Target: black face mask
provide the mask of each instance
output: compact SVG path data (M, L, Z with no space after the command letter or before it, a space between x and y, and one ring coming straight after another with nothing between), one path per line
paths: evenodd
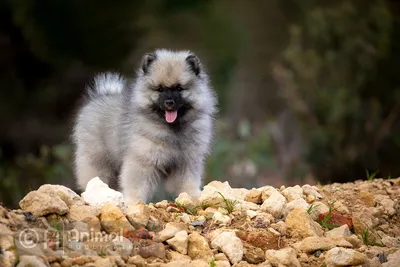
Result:
M184 116L187 110L187 104L181 95L182 88L179 85L171 87L164 87L160 86L157 91L159 92L159 96L157 104L157 112L167 123L174 124L180 121L181 117Z
M158 100L158 104L160 109L166 111L176 111L184 105L184 101L181 95L182 88L180 86L168 87L162 87L160 86L158 90L160 93Z

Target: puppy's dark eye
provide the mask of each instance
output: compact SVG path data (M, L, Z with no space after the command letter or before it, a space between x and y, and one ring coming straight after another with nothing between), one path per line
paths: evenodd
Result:
M159 92L163 92L163 88L161 86L157 88L158 93Z
M184 90L181 86L177 86L176 88L178 92L179 91L180 92Z

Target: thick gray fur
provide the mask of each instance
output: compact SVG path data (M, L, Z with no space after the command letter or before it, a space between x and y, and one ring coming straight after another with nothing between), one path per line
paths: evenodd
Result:
M168 191L173 191L177 193L185 192L196 198L200 194L205 158L209 154L213 133L213 124L217 101L216 95L210 87L208 77L197 58L189 51L156 50L151 56L155 60L148 60L149 54L145 55L135 81L130 81L115 73L105 73L97 76L92 87L88 88L88 99L78 113L73 133L73 141L75 145L75 170L78 186L84 190L88 181L97 176L109 184L117 177L127 204L133 204L140 200L144 202L148 201L161 181L164 180ZM157 85L172 86L178 83L187 88L180 94L191 107L179 120L179 124L170 125L151 108L158 99Z

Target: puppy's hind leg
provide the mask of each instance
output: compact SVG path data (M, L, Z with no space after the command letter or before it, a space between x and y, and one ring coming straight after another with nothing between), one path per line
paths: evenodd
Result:
M136 159L132 157L128 157L124 162L121 170L120 179L120 186L124 195L125 201L128 205L136 204L139 200L146 203L153 194L159 182L159 179L155 170L154 166L140 162Z

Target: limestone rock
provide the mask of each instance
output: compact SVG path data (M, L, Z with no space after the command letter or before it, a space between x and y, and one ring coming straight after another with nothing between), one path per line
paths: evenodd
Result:
M112 267L113 265L113 263L110 258L106 257L108 258L97 258L94 262L94 266L99 267Z
M119 255L123 256L127 256L131 255L133 249L133 245L131 241L128 239L122 236L118 236L120 237L116 237L112 242L114 250L118 252Z
M248 262L244 261L242 261L236 264L232 265L232 267L251 267L251 266Z
M394 215L396 213L395 206L394 208L395 202L392 200L391 200L389 196L381 195L376 195L374 198L375 202L376 202L381 206L383 207L384 211L384 213L390 216Z
M253 264L257 264L261 263L265 261L265 255L264 251L260 248L251 246L252 245L245 245L244 256L244 260L245 260L249 263Z
M46 184L39 187L38 192L43 193L50 195L54 194L58 196L65 202L68 207L70 207L73 205L84 205L84 202L82 198L72 190L66 187L61 185L56 185Z
M326 253L325 258L325 262L327 266L328 267L335 267L353 265L360 265L366 262L368 258L367 257L367 256L361 253L351 249L341 248L333 248Z
M284 212L284 210L286 206L286 200L284 196L283 196L278 192L273 192L270 196L270 197L265 200L261 206L260 210L270 213L275 217L277 218L281 216Z
M167 259L172 260L170 261L179 260L186 260L190 261L191 259L188 255L184 255L180 253L173 250L169 250L167 253Z
M397 267L399 265L400 259L400 250L397 250L397 251L389 255L388 254L387 260L388 260L387 262L382 264L382 267Z
M311 253L312 253L318 250L329 250L335 247L335 245L326 238L316 236L312 236L304 239L295 246L302 252Z
M321 214L328 212L329 212L329 207L325 204L322 202L317 202L319 201L312 203L312 207L310 215L313 220L317 220Z
M257 216L257 212L252 210L247 210L246 213L248 217L249 215L250 219L252 219Z
M332 238L339 237L347 237L351 235L351 233L347 224L345 224L341 226L333 229L325 233L326 237Z
M106 203L111 203L117 206L122 207L124 201L122 193L119 192L112 189L98 177L95 177L88 182L86 189L81 195L86 204L91 206L95 206L100 208Z
M220 234L212 239L211 246L213 248L218 248L227 255L227 256L232 264L238 263L242 260L244 252L242 241L238 238L234 232L223 232Z
M181 226L181 225L174 223L167 223L164 229L163 230L159 232L159 238L161 242L163 242L175 236L176 233L180 231L185 229L186 228Z
M22 210L31 212L38 217L49 214L53 214L63 215L67 213L69 209L67 205L59 196L54 193L49 194L36 191L30 191L19 203Z
M308 204L303 198L299 198L297 199L292 201L287 204L287 211L289 211L289 212L296 208L301 208L307 210L309 208L310 204Z
M286 218L285 222L288 230L292 236L299 236L304 238L311 236L323 236L323 231L320 225L312 220L306 210L302 209L295 209L290 212Z
M74 205L70 207L69 212L66 217L72 222L76 221L87 222L93 218L99 215L99 211L96 207L84 205Z
M23 255L19 257L20 261L17 266L18 267L47 267L47 266L43 261L38 258L40 257L34 256Z
M156 257L162 259L163 259L166 257L166 253L164 245L161 243L154 243L156 242L152 243L149 246L141 247L139 251L140 256L144 257L142 258Z
M188 250L188 235L186 231L184 230L182 231L177 232L173 238L167 240L167 243L175 250L182 254L187 254Z
M304 194L308 196L312 196L316 198L314 199L321 199L322 197L322 195L318 192L316 187L314 186L312 186L307 184L302 186L303 192Z
M215 263L215 267L230 267L231 265L229 261L225 261L217 260L213 263Z
M180 193L178 197L175 200L176 203L180 203L178 204L188 208L193 208L195 205L193 200L191 196L184 192L182 193Z
M216 225L222 225L220 226L226 225L230 225L231 221L231 219L228 215L224 215L218 211L214 213L213 218L214 223L218 224Z
M246 195L244 199L245 201L250 202L257 204L261 204L262 202L262 193L261 191L256 189L251 189Z
M209 262L213 259L213 254L206 239L198 233L194 232L188 236L188 254L193 260L200 259Z
M344 205L341 201L337 200L333 205L334 209L342 214L349 214L349 211L346 205Z
M258 190L262 192L262 197L261 195L262 201L263 202L267 199L274 193L278 193L280 194L278 190L271 186L265 186L258 189Z
M134 229L122 212L117 206L111 203L106 203L101 210L101 224L107 233L111 233L118 234L124 233L128 231L133 231Z
M137 229L139 229L143 227L146 227L149 220L150 214L150 213L147 206L142 202L140 202L135 205L129 205L126 210L126 216L130 223Z
M274 266L285 267L300 267L300 263L297 258L296 253L296 251L292 248L289 247L284 249L278 250L267 250L266 253L266 257L270 264Z
M292 187L288 187L282 191L282 194L287 200L289 202L296 200L303 197L303 189L298 185Z

